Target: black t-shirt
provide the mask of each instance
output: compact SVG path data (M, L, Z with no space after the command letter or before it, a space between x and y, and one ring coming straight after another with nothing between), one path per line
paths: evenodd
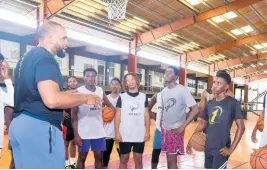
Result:
M38 91L37 87L37 83L41 81L50 80L56 82L59 86L61 91L63 89L64 81L58 64L56 60L52 54L44 48L40 47L36 47L27 52L24 57L20 59L16 67L15 74L15 84L14 88L15 92L14 111L14 117L15 117L24 111L28 112L31 114L37 115L43 118L52 124L60 128L60 124L63 119L63 109L50 109L45 106Z
M116 105L117 108L121 108L121 103L122 105L121 98L122 97L119 97L117 102ZM139 95L139 92L133 93L131 93L127 92L127 94L133 97L135 97ZM146 99L144 104L145 108L148 107L148 103L149 104L147 95L146 94Z
M210 100L207 104L205 108L201 117L205 120L208 121L208 127L206 133L207 133L206 146L205 150L219 150L226 146L227 147L229 147L231 143L230 135L230 131L234 120L241 119L243 119L243 115L241 111L241 107L239 102L235 99L229 96L227 96L224 100L220 101L216 101L216 99Z

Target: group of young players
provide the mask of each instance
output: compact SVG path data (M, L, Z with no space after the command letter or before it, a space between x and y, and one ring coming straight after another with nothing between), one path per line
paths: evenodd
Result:
M168 169L177 168L177 156L184 154L184 135L186 128L193 119L200 113L201 120L194 133L203 132L207 133L207 138L205 148L205 168L227 168L227 162L231 154L235 149L239 142L245 129L240 104L233 98L233 94L229 89L231 78L226 71L218 71L214 80L212 89L208 89L203 92L199 108L187 88L176 83L179 73L177 68L171 66L166 70L165 77L164 89L152 97L150 103L144 93L139 92L140 81L136 73L129 73L123 77L123 87L121 81L117 78L113 78L110 83L111 89L111 94L107 95L101 87L96 86L96 81L97 73L95 69L89 68L84 70L84 86L77 88L78 83L76 77L72 76L67 79L68 91L96 95L103 99L103 107L111 107L115 113L115 117L111 122L103 123L101 106L100 108L84 104L70 109L64 109L63 134L65 149L66 169L84 169L87 156L90 149L94 152L95 168L107 168L109 163L110 157L114 144L120 157L120 168L127 168L127 164L131 152L133 152L134 160L136 169L143 168L142 160L145 144L150 138L150 118L156 120L156 128L154 136L153 149L151 163L152 168L156 169L158 164L161 151L166 153L167 157ZM230 131L233 121L235 121L237 128L233 142L231 142ZM188 154L192 154L192 148L190 140L186 148ZM252 137L252 142L257 142L255 128ZM153 107L157 102L157 114L151 111ZM76 146L77 144L79 154L76 166ZM264 139L260 142L262 148L266 143ZM186 114L186 108L190 108L190 112ZM122 88L125 89L125 93L121 94ZM11 167L15 167L13 163Z
M230 75L225 71L218 71L215 77L210 96L207 90L202 97L206 100L200 104L200 110L191 94L187 88L177 83L179 72L177 68L169 66L165 73L165 80L164 89L159 93L153 96L150 102L144 93L139 92L140 81L136 73L127 73L123 79L123 88L121 81L117 78L112 79L110 83L112 92L107 96L101 87L96 86L96 78L97 74L96 70L89 68L84 70L84 86L77 88L77 81L75 77L69 77L67 81L69 90L75 90L81 93L96 95L103 99L103 107L109 107L113 109L115 113L114 119L107 123L103 123L101 107L97 108L89 105L81 105L71 109L71 115L67 108L64 113L63 132L65 141L66 161L66 168L71 169L76 167L80 169L85 168L85 162L90 149L94 152L95 164L95 168L107 168L114 143L117 148L120 159L120 163L119 167L125 169L132 151L136 169L143 168L142 160L145 144L150 138L150 118L156 119L156 128L154 137L152 157L152 168L157 168L161 151L166 152L168 168L172 169L177 168L177 156L184 154L184 135L186 128L199 113L201 118L200 122L194 133L204 131L207 135L205 150L205 168L226 168L229 157L236 147L240 140L245 129L240 104L233 98L229 88L231 81ZM231 144L230 131L233 121L235 121L237 128L233 142ZM186 148L188 154L192 154L192 148L190 140ZM75 143L78 147L78 154L77 166L75 163ZM157 102L157 113L153 113L151 109ZM71 147L70 152L70 160L68 159L69 143ZM191 110L186 114L186 108ZM121 94L122 88L126 91Z
M61 129L62 108L64 108L63 135L65 142L65 152L66 168L84 168L89 149L94 152L95 162L95 168L107 168L114 141L118 142L118 150L120 157L120 168L126 168L132 151L136 168L143 168L142 157L146 143L150 138L150 116L156 120L156 128L153 148L152 167L156 169L159 158L160 152L166 152L168 168L177 169L177 157L184 154L184 135L187 127L200 112L201 120L194 133L204 131L207 135L205 149L205 168L226 168L229 157L238 144L245 130L240 104L230 95L229 86L231 82L231 76L225 71L218 71L214 79L211 99L201 106L201 111L187 88L177 83L179 72L176 67L170 66L165 71L165 88L149 103L146 95L139 91L140 81L136 73L129 73L124 76L123 83L115 78L111 81L112 93L107 96L101 87L96 86L96 80L97 74L96 70L89 68L84 70L84 85L78 88L76 78L71 76L68 80L68 92L63 92L63 79L59 67L54 58L56 54L63 57L68 44L64 27L56 23L49 22L42 25L38 31L39 46L33 49L20 59L15 71L15 80L19 82L15 84L15 95L12 94L8 96L14 99L14 108L13 119L9 128L9 138L12 148L16 168L62 168L64 164L64 150ZM108 123L104 123L102 117L102 107L111 107L115 113L115 118ZM8 68L1 66L1 74L6 78L6 84L13 88L11 81L8 77ZM230 137L230 130L235 120L237 128L233 142ZM157 102L158 108L157 115L151 113L151 108ZM192 153L191 139L185 148L188 154ZM75 165L75 153L76 149L74 143L78 146L78 158L77 165ZM68 149L70 145L70 161L68 157ZM125 91L121 95L122 84ZM186 107L191 110L186 113ZM263 146L265 139L260 145ZM262 132L266 134L266 129Z
M210 169L223 169L227 167L227 162L231 154L237 146L245 130L241 108L239 102L233 98L233 94L229 89L229 85L231 81L230 75L225 71L218 71L215 76L212 89L208 89L203 92L199 108L187 88L177 83L179 72L177 68L169 66L165 73L165 78L164 89L152 97L150 103L144 93L139 92L140 81L136 73L127 73L123 79L123 83L117 78L113 78L110 83L111 89L111 94L106 95L104 90L96 84L97 71L92 68L85 69L83 73L84 85L78 88L78 83L76 77L72 76L67 79L68 91L72 93L79 92L79 93L96 95L103 99L103 106L99 107L85 104L69 109L64 109L64 120L62 124L62 128L65 147L65 155L66 169L84 169L87 156L90 149L94 152L95 168L107 169L109 162L111 153L115 143L120 160L119 168L126 169L130 154L132 151L136 169L143 169L142 157L146 143L150 138L150 118L156 120L156 129L154 133L153 149L151 163L153 169L157 168L161 151L166 153L168 168L172 169L177 168L177 156L184 155L184 135L186 128L194 118L200 114L201 120L194 133L200 132L204 131L207 135L205 150L205 168ZM115 113L115 117L110 122L104 123L102 117L102 107L108 107L112 108ZM233 121L235 121L237 128L233 142L231 142L230 133ZM192 148L190 139L186 147L187 154L192 154ZM252 136L252 141L257 143L255 126ZM157 102L157 113L152 112L152 108ZM265 139L261 139L261 147L267 144ZM76 144L78 147L78 159L76 165ZM15 167L12 161L10 168ZM186 114L186 108L191 110ZM123 88L125 89L125 93L121 93Z

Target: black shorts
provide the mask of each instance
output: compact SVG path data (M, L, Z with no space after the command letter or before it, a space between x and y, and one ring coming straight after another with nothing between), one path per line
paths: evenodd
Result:
M73 140L74 138L74 133L73 129L65 126L62 127L63 136L64 140L68 141L68 142Z
M227 169L227 161L228 163L229 156L223 156L218 152L220 151L215 152L217 151L205 151L205 169Z
M120 142L119 144L119 148L120 154L127 154L131 152L137 153L141 153L141 155L144 151L145 142Z

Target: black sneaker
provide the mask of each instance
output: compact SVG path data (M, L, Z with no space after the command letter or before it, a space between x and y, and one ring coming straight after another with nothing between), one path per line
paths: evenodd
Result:
M75 165L77 164L72 164L74 165L69 165L70 168L68 169L76 169Z

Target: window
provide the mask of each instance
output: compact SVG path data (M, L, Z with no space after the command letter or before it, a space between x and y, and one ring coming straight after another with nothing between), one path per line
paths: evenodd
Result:
M86 64L85 62L84 66L84 70L88 68L94 68L94 65L90 64Z
M115 76L115 67L114 63L110 63L109 66L108 70L109 68L109 83Z
M159 72L154 72L155 80L156 78L156 83L163 83L164 79L164 74Z

